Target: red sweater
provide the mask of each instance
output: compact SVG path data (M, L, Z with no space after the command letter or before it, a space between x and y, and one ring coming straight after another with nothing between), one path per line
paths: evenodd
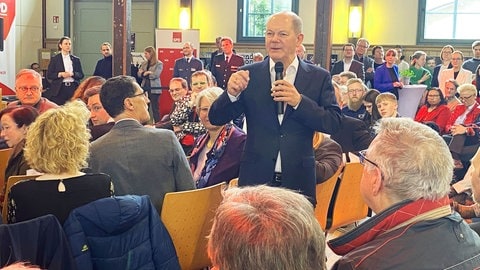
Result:
M430 112L428 112L428 107L424 104L419 110L416 115L414 120L418 122L424 123L427 122L434 122L438 125L441 134L445 134L446 133L446 129L445 129L448 121L451 115L451 113L449 109L446 105L441 105L436 108Z
M473 124L475 124L475 122L480 114L480 109L479 105L476 101L474 105L473 104L473 109L468 113L463 123L463 125L468 127ZM449 132L451 127L454 125L455 121L458 117L464 113L467 108L464 104L458 104L455 109L451 115L449 121L447 122L446 129L445 127L446 132ZM472 127L468 128L467 129L467 135L472 137L475 133Z

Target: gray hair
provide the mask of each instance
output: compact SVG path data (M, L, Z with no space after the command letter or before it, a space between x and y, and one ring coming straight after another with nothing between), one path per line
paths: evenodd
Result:
M291 17L292 19L293 31L294 29L295 34L299 34L303 33L303 22L301 18L295 13L291 11L283 11L272 14L267 20L267 25L269 21L276 16L281 15L286 15Z
M200 102L202 98L205 98L212 104L224 91L226 91L221 88L217 87L211 87L207 88L198 93L196 98L195 101L195 105L197 109L197 111L200 107Z
M377 135L369 150L369 155L378 165L383 175L383 185L386 189L386 192L395 200L399 201L408 199L415 200L422 198L430 200L435 200L447 195L449 191L453 173L453 160L451 154L447 145L440 135L428 126L414 121L408 118L382 118L375 127Z
M325 269L325 237L318 222L315 218L312 205L304 196L293 191L281 188L265 186L249 186L251 187L235 188L229 189L225 192L223 201L217 210L209 237L207 250L214 266L224 270L264 269L295 270L310 270Z

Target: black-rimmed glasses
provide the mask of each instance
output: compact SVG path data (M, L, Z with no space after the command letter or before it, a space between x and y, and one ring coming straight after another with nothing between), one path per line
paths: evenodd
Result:
M141 93L130 96L130 98L139 97L137 96L142 96L142 95L147 98L148 98L148 92L144 91L142 92Z
M377 163L376 163L372 161L366 157L366 151L368 150L361 150L363 151L359 151L359 160L362 165L365 165L365 161L369 162L370 163L376 167L380 169L380 168Z

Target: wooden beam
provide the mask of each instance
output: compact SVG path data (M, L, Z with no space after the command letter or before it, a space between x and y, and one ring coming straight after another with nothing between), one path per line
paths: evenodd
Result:
M130 75L131 71L131 4L131 0L114 0L113 3L113 59L112 58L113 66L113 76L124 75Z
M331 44L331 34L332 12L333 14L332 5L332 0L317 0L316 9L316 21L314 49L314 63L318 64L330 71Z

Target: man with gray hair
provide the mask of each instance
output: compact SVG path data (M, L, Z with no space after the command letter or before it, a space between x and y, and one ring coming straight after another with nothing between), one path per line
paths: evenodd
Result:
M345 235L329 241L329 245L336 254L343 255L332 269L475 269L480 266L480 238L462 219L457 213L453 212L449 204L448 194L453 172L453 162L448 147L439 134L429 127L407 118L388 118L380 120L376 127L377 135L367 150L359 152L360 161L364 166L360 187L364 200L376 215Z
M217 210L209 238L207 250L210 258L215 269L243 270L249 269L319 270L325 269L325 238L318 222L314 216L313 207L305 197L295 192L281 188L263 186L228 189L225 193L223 201Z

